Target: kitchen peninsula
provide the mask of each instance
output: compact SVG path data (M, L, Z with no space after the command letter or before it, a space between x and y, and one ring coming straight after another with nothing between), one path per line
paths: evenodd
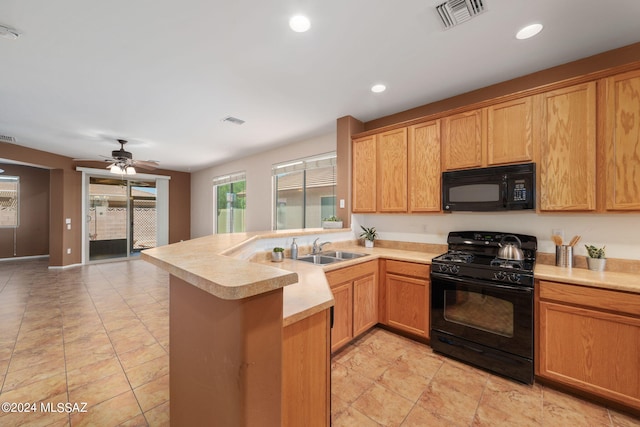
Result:
M260 240L327 233L322 230L289 230L280 232L228 234L214 235L144 251L141 258L170 272L170 371L171 425L260 425L269 426L292 425L288 420L297 416L310 415L308 411L320 411L329 420L329 366L330 308L333 304L333 298L322 269L300 262L285 261L286 269L276 267L275 263L255 263L242 259L242 253L252 254L254 244ZM311 384L304 374L313 364L325 372L319 379L325 384ZM298 396L299 387L305 387L313 399L302 405L294 405L292 399L310 398L308 394ZM287 349L307 352L300 357L288 357ZM282 409L283 396L287 398L287 408ZM319 371L313 370L316 380Z

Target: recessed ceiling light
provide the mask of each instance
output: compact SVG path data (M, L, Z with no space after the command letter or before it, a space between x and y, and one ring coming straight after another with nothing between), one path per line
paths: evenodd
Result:
M305 32L309 30L311 25L309 20L306 16L300 15L296 15L291 17L289 21L289 25L293 31L298 32Z
M522 40L527 39L536 35L541 32L543 28L543 24L531 24L519 30L516 35L516 38Z
M386 90L386 86L382 84L376 84L371 87L371 91L375 93L380 93L385 91Z
M20 33L16 30L12 28L1 25L0 26L0 37L8 39L17 39L20 35Z

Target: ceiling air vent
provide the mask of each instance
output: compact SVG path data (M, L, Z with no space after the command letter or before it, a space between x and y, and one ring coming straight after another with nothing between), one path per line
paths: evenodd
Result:
M16 142L16 138L14 137L3 135L0 134L0 142L14 143Z
M221 120L224 122L226 122L231 123L237 125L241 125L245 123L245 121L235 117L229 116L226 117Z
M445 28L446 29L450 28L466 21L486 10L483 0L450 0L441 4L436 7L439 16Z

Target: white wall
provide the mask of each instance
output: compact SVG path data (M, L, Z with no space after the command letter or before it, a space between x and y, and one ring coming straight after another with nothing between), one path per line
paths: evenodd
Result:
M564 241L568 242L574 235L582 235L582 240L574 250L575 255L587 255L583 244L606 245L606 257L611 258L640 259L640 214L542 214L519 212L481 213L456 213L451 214L371 215L358 214L353 216L353 230L359 235L361 225L368 227L376 227L380 239L389 240L445 244L448 232L468 230L510 232L536 236L538 240L538 248L540 252L555 253L555 247L550 238L553 229L562 229L564 233Z
M336 132L296 143L291 144L244 158L196 172L191 174L191 238L213 234L214 212L213 186L212 182L214 177L236 172L245 171L247 182L247 208L245 213L246 231L262 231L271 230L273 211L272 166L274 164L330 152L336 150Z

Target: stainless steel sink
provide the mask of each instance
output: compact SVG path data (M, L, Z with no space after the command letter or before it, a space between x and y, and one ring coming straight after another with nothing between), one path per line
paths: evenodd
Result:
M311 254L298 257L297 260L301 261L320 265L329 264L346 260L353 259L361 257L368 255L366 254L357 253L338 251L329 251L318 254Z
M333 257L338 258L343 260L359 258L368 255L366 254L349 252L339 251L329 251L327 252L322 252L321 255Z
M321 265L342 261L340 258L323 255L317 254L319 255L307 255L298 257L297 260L310 263Z

